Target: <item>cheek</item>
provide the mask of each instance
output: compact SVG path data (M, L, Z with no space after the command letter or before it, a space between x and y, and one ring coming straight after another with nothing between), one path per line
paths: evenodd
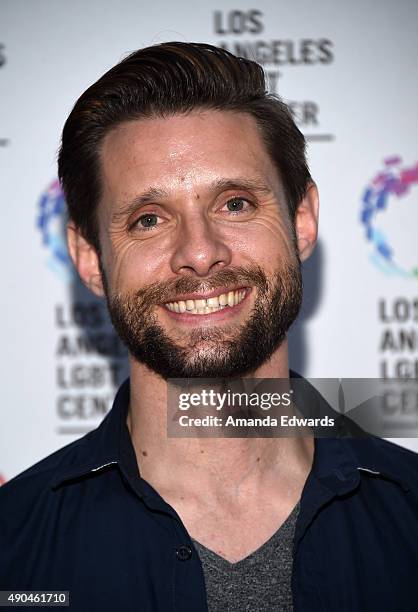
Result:
M279 220L258 219L247 224L243 230L230 235L229 242L235 255L240 254L266 268L267 269L276 269L278 264L284 260L291 261L295 260L295 249L293 235L291 229Z
M167 249L161 246L142 243L133 240L127 242L125 237L123 241L113 240L108 249L108 266L107 268L109 280L114 291L121 292L129 292L151 284L158 280L164 279L166 275L167 257Z

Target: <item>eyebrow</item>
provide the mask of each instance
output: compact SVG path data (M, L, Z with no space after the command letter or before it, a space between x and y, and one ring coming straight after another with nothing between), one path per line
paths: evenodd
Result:
M234 179L219 179L211 183L207 189L213 191L220 193L229 190L237 190L250 191L255 193L264 194L271 193L272 190L262 181L257 179L236 178ZM125 204L111 216L113 221L129 215L139 208L147 204L154 203L158 200L169 198L169 193L165 190L153 187L147 190Z
M164 190L152 187L148 190L137 196L132 200L125 204L117 211L112 215L112 220L116 220L122 217L128 216L138 208L147 204L154 202L159 199L163 199L168 197L168 193Z
M271 193L271 189L261 180L255 179L235 178L237 179L219 179L215 181L211 184L211 188L220 192L232 189L250 191L258 193Z

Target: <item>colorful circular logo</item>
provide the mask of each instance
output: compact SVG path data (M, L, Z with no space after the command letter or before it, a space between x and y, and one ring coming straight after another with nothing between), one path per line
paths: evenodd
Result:
M64 280L71 280L73 276L73 267L68 253L65 236L66 218L67 220L65 199L59 181L55 178L42 194L38 202L38 216L36 222L37 226L41 233L43 245L49 250L49 257L47 261L48 266Z
M360 221L365 226L366 239L372 243L373 249L371 256L372 261L383 271L387 274L418 279L418 262L408 267L400 265L396 258L395 250L391 245L388 237L378 225L381 214L390 207L399 205L399 200L409 193L413 187L418 185L418 163L414 166L405 168L401 166L402 159L398 155L384 160L384 169L377 174L365 189L362 199L362 208Z

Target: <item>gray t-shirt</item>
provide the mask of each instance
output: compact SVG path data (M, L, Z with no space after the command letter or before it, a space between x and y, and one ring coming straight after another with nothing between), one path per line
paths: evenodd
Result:
M231 563L196 541L192 540L202 562L205 580L209 612L291 612L293 608L291 585L292 563L292 551L295 526L299 508L299 502L286 520L270 539L254 552L237 563Z

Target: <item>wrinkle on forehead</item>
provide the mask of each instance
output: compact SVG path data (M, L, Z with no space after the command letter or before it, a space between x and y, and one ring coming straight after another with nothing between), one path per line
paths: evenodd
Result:
M164 118L141 119L120 124L106 135L101 151L105 207L123 206L146 190L155 189L184 195L196 201L204 197L209 185L213 185L216 180L246 176L250 178L260 178L282 199L282 187L280 178L261 138L254 119L244 113L221 112L211 110Z
M207 146L212 149L221 149L230 148L231 143L239 143L239 147L235 150L239 155L241 146L245 146L245 136L256 137L263 146L255 120L247 114L228 111L208 110L210 111L195 111L186 115L176 115L165 118L149 118L126 121L116 126L108 132L104 138L101 149L103 160L111 163L117 161L121 154L125 154L129 151L132 162L139 163L141 156L146 163L149 159L149 153L155 162L159 158L152 154L162 151L159 161L173 162L191 153L191 160L196 160L199 155L199 150L203 150ZM147 142L146 153L144 158L144 148L140 145L143 138ZM153 148L152 143L160 140L163 146ZM253 147L245 149L247 154L251 154ZM205 129L210 123L210 129Z

